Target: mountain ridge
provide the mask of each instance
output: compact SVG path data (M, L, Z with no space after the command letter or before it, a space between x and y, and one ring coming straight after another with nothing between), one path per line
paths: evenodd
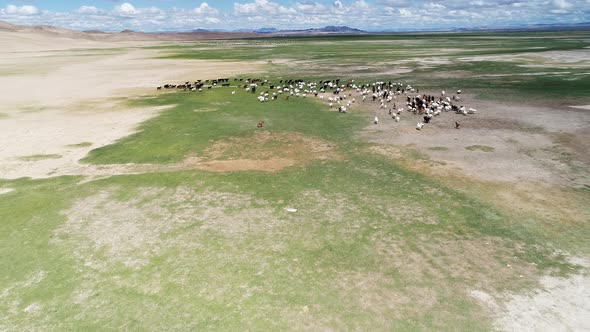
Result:
M105 40L122 38L136 40L172 40L185 41L203 39L215 39L252 38L264 36L294 36L317 35L341 35L405 33L450 32L485 32L518 31L536 31L549 30L553 31L590 30L590 22L584 22L568 24L559 23L549 24L535 24L505 27L484 27L460 28L411 30L387 29L368 31L346 26L336 26L330 25L319 28L295 29L279 29L272 27L264 27L256 29L244 29L232 30L197 28L191 31L140 32L127 29L119 32L106 32L98 30L92 30L80 31L47 25L16 25L0 20L0 31L17 32L29 32L71 38L84 38L92 40Z

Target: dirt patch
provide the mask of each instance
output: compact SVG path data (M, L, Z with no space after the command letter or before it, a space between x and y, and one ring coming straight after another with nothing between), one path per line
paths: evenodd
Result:
M171 106L134 109L129 109L121 103L106 103L94 107L92 112L65 111L57 109L49 109L34 113L21 113L10 118L0 121L0 131L6 134L0 138L0 173L2 178L12 179L22 177L42 178L52 176L75 174L86 167L78 163L91 149L111 144L118 139L133 133L136 125L158 114ZM94 143L89 145L79 142L90 142Z
M246 170L277 171L298 164L304 164L313 160L341 160L341 156L336 152L336 145L316 137L312 137L293 132L274 133L267 131L258 131L254 136L242 138L230 138L226 140L214 142L205 152L203 157L204 161L196 165L196 168L219 172Z
M113 264L122 264L129 269L139 269L144 266L164 248L174 245L174 238L167 235L188 232L194 235L208 231L224 236L237 238L241 235L256 232L268 232L276 224L271 217L273 211L265 203L245 195L206 191L200 192L185 188L178 188L173 190L160 188L142 188L130 200L120 201L114 195L116 190L104 191L76 202L68 209L62 212L67 221L57 230L53 243L68 245L85 268L102 270Z
M352 300L359 308L382 315L391 312L396 312L401 316L397 318L403 317L404 308L411 311L429 311L437 302L437 297L434 290L420 287L410 284L401 289L396 289L394 279L380 272L355 272L351 271L338 274L334 281L337 288L342 290L349 294Z
M396 267L400 274L401 279L411 284L413 280L437 280L444 284L451 280L460 280L465 285L471 285L475 288L490 292L494 292L500 289L517 289L534 284L538 271L535 266L523 261L515 256L514 248L509 248L502 239L492 237L473 239L441 234L435 235L419 235L414 241L399 237L393 237L378 233L374 236L373 245L374 252L390 266Z
M472 291L470 295L491 311L494 318L494 326L497 331L590 331L590 321L589 317L590 309L590 277L585 274L565 278L546 276L540 279L540 287L524 293L505 293L497 295L493 295L480 291Z
M0 188L0 195L6 194L14 191L14 189L12 188Z
M423 118L408 112L402 112L400 122L393 121L388 114L388 109L393 107L393 103L385 109L381 109L378 102L367 101L359 104L367 113L367 123L371 123L375 114L381 120L378 125L369 125L360 134L361 138L386 147L410 148L422 153L433 161L438 161L436 173L443 171L450 174L458 174L483 181L501 181L508 182L529 181L568 187L581 187L590 181L588 144L583 143L590 139L590 113L574 110L558 103L550 102L539 104L512 104L506 101L494 102L478 100L468 93L463 93L459 104L478 109L477 114L465 116L446 111L435 118L421 130L415 130L416 123ZM494 149L492 153L467 153L464 148L474 149L477 145L486 150ZM437 95L441 92L419 91L423 93ZM454 129L456 121L462 125L460 130Z
M276 158L270 158L272 159L264 160L238 159L234 160L220 160L200 163L194 166L196 168L213 172L222 172L249 171L257 171L276 172L293 165L297 164L296 160Z
M103 54L97 53L92 56L81 57L64 51L17 53L0 53L0 62L20 73L16 81L13 76L0 76L0 86L5 87L3 103L0 107L0 111L11 115L13 109L32 104L41 104L55 108L67 107L74 102L120 97L139 96L166 82L175 84L190 78L206 79L231 76L246 72L257 72L262 65L258 63L250 63L246 66L240 62L197 60L186 60L180 61L157 58L163 54L159 51L134 48L133 49L119 50L114 54ZM37 83L45 88L33 90L27 88ZM115 79L111 77L133 77L131 80ZM49 55L51 61L46 60Z
M7 68L16 74L0 76L0 86L4 87L2 102L0 106L0 131L4 134L0 138L0 177L11 179L22 177L42 178L58 174L70 174L82 167L76 163L88 153L90 146L78 145L82 142L92 142L94 148L101 147L132 133L136 125L150 118L164 108L129 109L123 102L151 91L165 82L174 83L183 82L190 78L206 79L258 71L265 64L253 62L246 66L241 62L160 59L161 51L141 48L155 43L141 41L120 44L103 43L72 39L54 39L36 35L25 41L21 38L30 34L15 34L6 40L7 34L1 32L0 36L9 51L14 46L18 46L19 52L0 51L0 69ZM29 160L17 160L21 156L49 154L63 155L61 159ZM31 86L43 86L43 89L30 89ZM132 79L111 79L114 77L127 77ZM125 48L112 49L121 46Z
M231 138L222 141L212 142L211 147L206 150L204 156L188 156L184 161L171 165L148 164L124 164L102 165L81 164L78 160L85 156L90 149L106 145L122 135L132 134L132 128L120 118L106 117L107 113L98 118L113 126L109 132L107 127L97 127L88 122L84 122L94 129L89 129L83 125L75 131L76 136L93 137L96 142L90 145L84 143L71 145L63 144L58 140L46 140L46 145L62 151L64 157L59 159L31 158L25 160L14 158L9 162L2 162L1 153L5 151L9 155L17 152L16 147L0 147L0 168L5 178L15 178L23 176L38 178L68 175L84 175L91 179L126 174L138 174L154 172L166 172L190 169L198 169L215 172L256 171L276 172L292 166L303 165L314 160L340 160L341 157L336 150L336 145L316 137L311 137L296 133L275 133L261 131L250 137L242 138ZM137 110L144 116L152 116L169 106L149 109ZM133 116L132 110L125 111L129 118ZM71 140L73 137L59 136L65 140ZM68 125L75 119L69 116ZM23 135L22 140L28 140L29 136ZM138 119L134 118L129 121L133 123Z
M583 223L589 218L588 212L583 210L578 197L568 189L537 181L525 181L485 180L464 171L458 171L457 164L449 162L433 160L427 155L418 154L411 148L391 146L373 146L371 150L393 159L397 164L407 169L427 175L436 181L456 190L472 195L503 208L520 213L532 214L547 220L561 224L565 222L574 224Z
M418 235L417 237L399 236L384 231L375 233L371 240L374 257L378 257L383 275L387 273L388 279L382 280L366 277L367 281L374 282L382 287L365 285L366 295L357 294L360 301L370 296L367 306L375 305L376 312L391 305L397 309L388 311L390 314L419 319L428 315L435 326L448 326L448 317L455 317L455 310L461 310L462 316L465 322L474 321L485 322L489 320L489 314L486 307L470 306L470 310L465 310L464 304L454 307L459 303L475 302L470 294L462 292L465 288L485 290L486 294L508 289L520 289L536 285L538 269L534 266L515 257L515 248L510 248L502 239L493 237L473 238L466 238L444 233ZM395 281L396 287L390 286Z

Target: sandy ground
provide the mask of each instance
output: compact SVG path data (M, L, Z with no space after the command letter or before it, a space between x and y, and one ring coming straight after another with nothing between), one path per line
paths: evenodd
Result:
M11 188L0 188L0 195L6 194L11 192L15 190Z
M585 268L584 273L567 278L563 278L551 276L545 276L540 279L540 287L529 292L516 294L510 293L493 295L477 290L471 291L470 295L492 311L495 318L494 329L498 331L505 331L509 332L522 331L590 331L590 300L590 276L588 272L590 261L577 257L572 259L573 263L579 264Z
M465 116L450 112L444 113L434 119L423 129L419 131L415 129L416 124L423 117L404 111L398 124L387 114L393 103L386 109L378 109L378 103L367 100L356 107L357 111L361 110L368 111L367 120L368 126L361 135L372 142L384 145L392 145L410 147L426 154L434 160L442 162L439 168L444 173L460 171L462 175L485 181L501 181L505 182L534 181L549 185L580 186L590 183L590 174L586 169L590 165L588 145L583 143L590 133L590 112L574 109L566 105L550 105L542 106L477 100L468 94L463 93L460 105L477 109L477 114ZM397 108L405 106L405 97L397 97ZM490 147L492 151L488 152L472 148L476 146ZM380 120L378 125L370 124L376 114ZM459 130L453 129L457 121L463 127ZM439 92L425 92L439 96Z
M130 98L155 92L155 87L166 82L177 83L191 80L225 77L248 71L255 72L262 66L258 63L224 62L193 60L180 61L153 59L159 55L158 51L135 48L111 49L122 45L59 37L51 38L30 33L0 32L0 41L8 41L0 52L0 85L3 91L0 114L0 178L32 177L37 178L65 174L88 174L89 168L77 162L91 150L106 145L133 132L138 124L156 115L160 109L128 109L121 104ZM146 46L150 43L135 43L134 46ZM82 143L87 146L73 146ZM122 46L130 46L128 41Z
M245 67L254 72L259 66L246 66L242 63L193 60L176 61L172 60L152 59L160 55L159 51L135 49L116 50L117 54L109 54L103 55L99 52L84 54L60 51L24 53L0 53L0 68L7 68L18 73L18 79L12 75L0 75L0 84L3 88L3 102L0 108L0 113L10 114L15 108L30 107L55 107L80 103L84 101L118 97L130 97L144 94L165 82L178 83L185 80L226 77L243 72Z

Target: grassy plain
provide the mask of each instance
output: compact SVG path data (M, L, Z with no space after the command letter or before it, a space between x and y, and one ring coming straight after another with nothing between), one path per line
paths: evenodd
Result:
M367 124L362 114L336 114L314 99L291 99L262 104L240 88L220 88L200 93L178 92L153 94L129 101L129 107L175 105L140 126L137 132L110 145L94 149L81 161L90 165L179 163L191 156L203 157L218 142L250 142L261 132L308 137L326 142L337 157L301 162L277 172L256 171L216 173L189 168L132 175L119 175L88 181L80 176L34 179L0 180L0 188L14 188L0 197L0 330L388 330L411 331L419 330L486 331L493 325L490 313L469 294L474 289L493 294L533 289L540 275L568 276L582 268L568 261L566 253L588 255L590 225L566 219L555 220L505 208L487 200L485 193L498 187L481 186L478 196L408 167L429 158L412 150L396 161L374 152L358 134ZM359 80L383 79L402 81L437 90L468 87L488 99L508 92L511 98L530 96L544 100L551 94L585 103L590 81L587 58L567 65L546 55L548 51L575 51L590 46L588 33L573 32L564 37L559 33L518 34L480 34L298 38L205 42L157 47L167 59L271 60L263 77L276 81L282 77L324 79L350 76ZM589 203L588 187L568 189L581 204ZM413 73L384 74L384 67L404 67ZM288 149L296 144L289 141L262 149ZM509 59L475 60L471 56L513 57ZM471 149L494 153L490 146L474 145ZM265 121L265 128L256 129L257 121ZM544 54L545 58L531 58L532 54ZM547 67L530 67L533 62Z

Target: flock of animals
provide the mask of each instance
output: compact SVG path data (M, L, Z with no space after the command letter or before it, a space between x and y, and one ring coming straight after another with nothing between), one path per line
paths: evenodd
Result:
M438 95L420 94L419 90L407 85L397 82L388 82L380 81L371 83L357 84L353 79L344 83L339 79L310 82L298 79L279 80L276 84L267 79L249 78L234 78L232 87L229 77L210 80L198 80L193 83L187 81L181 85L167 84L158 86L156 90L180 90L196 92L201 92L205 89L211 89L219 87L227 87L242 88L245 92L255 95L258 101L263 103L277 100L281 98L288 101L290 97L295 98L306 98L312 96L321 100L327 100L330 109L335 109L340 113L347 113L357 102L358 97L362 103L368 102L379 103L379 109L388 109L388 115L396 122L400 122L402 114L406 112L421 116L416 126L416 130L421 130L434 119L444 113L449 112L466 115L478 113L475 109L456 104L461 101L461 90L457 90L450 98L444 90ZM377 114L374 118L374 125L380 124ZM460 129L461 125L455 121L455 128ZM232 90L230 95L235 95L238 91ZM262 127L265 122L259 122L257 126Z

